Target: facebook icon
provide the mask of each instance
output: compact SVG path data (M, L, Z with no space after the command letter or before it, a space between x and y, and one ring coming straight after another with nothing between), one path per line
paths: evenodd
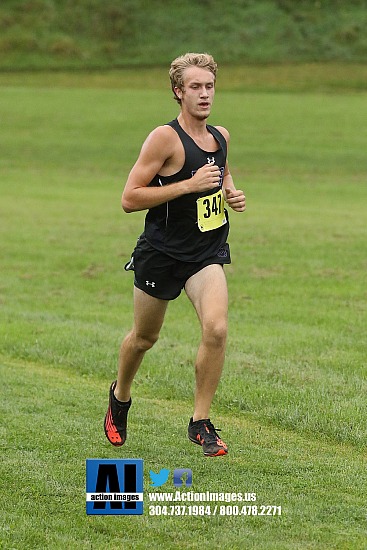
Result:
M192 470L190 469L175 469L173 475L173 482L175 487L180 487L184 486L188 487L192 486Z

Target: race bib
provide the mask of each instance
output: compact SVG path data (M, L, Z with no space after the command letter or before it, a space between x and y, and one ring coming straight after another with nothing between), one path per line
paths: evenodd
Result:
M227 223L224 208L224 199L222 191L220 189L217 193L197 199L197 218L199 230L202 232L210 231L218 228Z

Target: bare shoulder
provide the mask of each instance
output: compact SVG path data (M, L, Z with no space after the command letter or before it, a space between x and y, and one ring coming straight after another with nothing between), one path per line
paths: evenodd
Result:
M149 162L153 159L160 164L159 168L175 153L175 136L176 132L169 126L165 125L163 126L159 126L150 132L143 144L138 161Z
M225 128L221 126L215 126L215 127L225 138L228 143L230 139L230 136L229 131Z
M160 148L172 145L173 138L176 134L174 129L167 125L157 126L154 130L152 130L145 141L144 145L155 147L159 147Z

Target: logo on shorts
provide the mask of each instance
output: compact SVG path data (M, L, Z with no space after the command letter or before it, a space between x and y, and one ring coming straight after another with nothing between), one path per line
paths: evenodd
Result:
M218 257L223 258L227 258L228 256L228 252L226 248L220 248L217 254Z
M146 281L146 286L150 286L154 288L156 285L156 283L154 281L150 282L151 281Z

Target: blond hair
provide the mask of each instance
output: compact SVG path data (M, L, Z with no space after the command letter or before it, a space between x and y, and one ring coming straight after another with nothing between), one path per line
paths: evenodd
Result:
M174 99L180 103L181 101L175 92L175 88L183 89L183 75L186 68L194 66L209 70L214 76L214 82L216 79L217 65L212 56L206 53L186 53L172 61L169 73Z

